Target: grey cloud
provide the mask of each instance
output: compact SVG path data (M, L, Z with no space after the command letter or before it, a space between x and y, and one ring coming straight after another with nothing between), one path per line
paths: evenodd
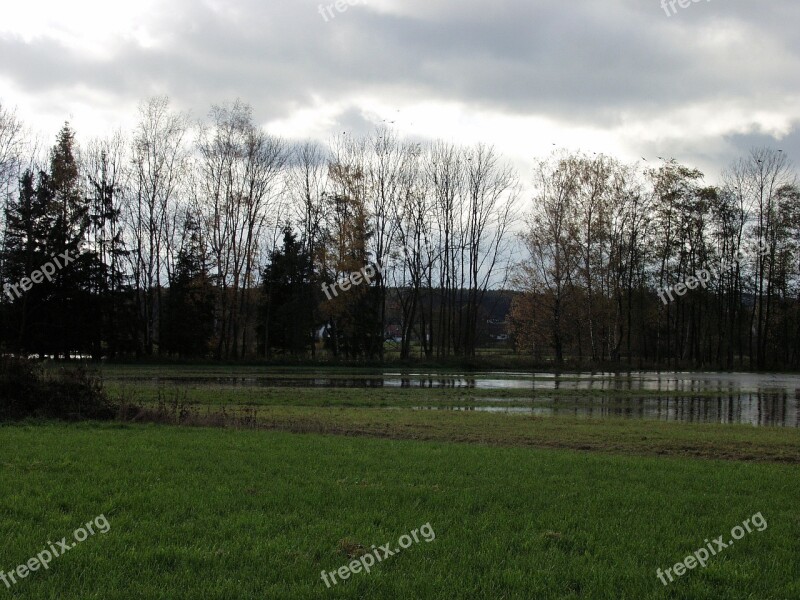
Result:
M45 38L30 43L0 38L0 73L28 92L51 95L53 103L78 84L128 100L166 92L182 104L204 113L210 104L239 96L252 104L258 121L280 118L317 97L334 100L369 91L390 101L401 92L405 98L462 102L466 106L519 115L536 114L575 124L614 127L625 113L648 117L682 105L735 98L760 106L759 100L797 94L798 43L794 30L800 16L800 5L794 0L781 0L757 5L746 0L698 2L667 19L657 0L579 0L572 2L536 0L437 0L436 10L393 16L358 3L326 24L317 11L318 2L240 0L229 4L237 7L240 18L231 18L195 1L179 0L155 21L156 32L170 41L165 46L148 49L124 41L109 50L111 61L90 60ZM709 36L733 36L738 29L747 35L724 52L709 44ZM356 108L344 115L343 128L366 129L363 117ZM766 55L767 48L778 48L780 55Z

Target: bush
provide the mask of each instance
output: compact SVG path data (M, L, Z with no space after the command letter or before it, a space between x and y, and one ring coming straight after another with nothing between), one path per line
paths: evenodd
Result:
M94 419L110 419L115 417L116 411L103 388L101 379L80 366L73 370L61 369L59 373L53 376L45 374L38 364L28 360L11 357L1 357L0 362L0 420L12 420L30 417L71 420Z

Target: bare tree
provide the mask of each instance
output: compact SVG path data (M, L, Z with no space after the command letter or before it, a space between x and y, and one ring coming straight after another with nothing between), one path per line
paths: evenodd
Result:
M16 188L24 141L24 132L22 123L17 117L15 112L8 109L0 103L0 190L6 195L11 192L12 188Z
M575 166L578 171L578 182L575 199L579 222L578 237L577 241L581 250L581 267L579 271L586 294L584 317L581 321L587 325L586 331L588 335L591 360L596 362L604 348L603 336L598 331L598 309L595 296L599 294L601 305L605 295L603 287L607 267L604 244L608 242L608 232L611 204L610 196L614 165L610 159L602 155L594 158L579 155L575 159ZM579 336L582 328L578 327Z
M461 278L459 278L460 250L463 246L461 227L461 201L465 193L465 158L456 146L442 142L435 142L431 148L426 166L427 188L433 197L432 205L435 227L433 244L438 258L436 268L432 269L431 278L438 274L436 285L431 281L428 287L438 289L439 296L438 317L433 293L428 294L427 305L422 313L422 331L421 340L426 356L430 357L435 347L438 356L443 357L450 354L456 333L453 329L457 296L461 287Z
M773 287L776 265L776 247L781 199L786 196L786 191L796 186L797 178L785 153L767 148L758 148L752 150L747 158L742 159L730 169L731 179L739 182L743 201L748 206L753 218L749 236L755 248L769 249L764 253L755 252L755 301L752 307L750 333L750 353L751 365L761 369L766 367L766 345L770 333Z
M463 354L474 357L477 342L476 337L481 305L487 290L492 285L502 287L506 284L508 262L501 264L509 255L509 231L515 215L514 206L518 196L518 179L510 165L504 164L493 148L480 144L466 153L466 227L463 241L466 252L466 263L462 268L467 271L466 285L467 299L464 314Z
M287 191L291 200L291 208L295 223L299 226L302 249L309 257L315 267L321 263L321 255L325 250L324 236L325 232L326 204L330 186L328 177L329 163L329 154L326 148L316 142L305 142L297 145L292 149L286 174ZM309 303L311 313L308 320L315 330L320 321L316 303ZM264 322L264 346L268 354L270 350L269 337L269 317ZM312 358L316 357L315 331L310 331L309 336L312 340L311 348ZM265 310L270 311L272 307L268 304Z
M386 128L377 130L369 140L371 153L368 165L368 205L372 226L372 235L370 239L371 254L376 265L386 265L397 230L397 209L407 193L409 181L407 175L408 163L410 159L409 146L401 142L395 133ZM387 283L382 269L378 269L375 284L377 291L379 306L379 317L375 325L375 334L380 340L379 356L383 359L384 347L383 340L386 328Z
M435 258L433 253L431 220L433 216L431 200L427 192L427 181L422 170L423 149L420 144L406 145L406 154L400 178L400 197L396 209L396 233L390 261L382 263L384 276L393 281L401 314L401 339L400 358L409 359L415 331L421 341L425 333L424 327L417 329L417 318L421 308L423 288L431 295L431 272Z
M293 215L301 230L301 239L305 251L312 257L316 256L321 240L325 214L325 197L329 194L328 165L330 158L326 149L318 143L306 142L294 147L291 154L290 166L287 170L287 187L292 200Z
M17 117L15 112L6 108L0 102L0 194L2 198L2 210L0 210L0 224L3 234L3 249L8 241L6 226L6 213L14 195L18 191L20 184L21 167L24 139L24 132L22 123ZM0 260L0 277L5 277L7 270L4 251Z
M213 259L218 290L218 306L219 328L217 338L217 357L246 355L250 347L248 332L253 316L249 292L257 286L262 257L274 249L281 213L276 204L283 182L283 171L288 157L284 142L257 129L252 121L252 112L249 106L237 100L230 106L214 106L211 111L211 125L202 127L199 140L200 167L198 205ZM268 248L261 247L268 233Z
M140 316L143 323L143 352L152 355L158 343L158 318L162 304L162 288L170 278L178 217L182 212L178 206L182 183L185 179L188 154L186 139L188 128L188 115L171 111L167 97L156 97L140 105L140 119L134 134L131 151L132 159L131 192L126 207L125 215L131 240L132 253L131 258L133 279L136 285Z
M560 365L564 360L565 333L564 328L564 314L581 256L580 248L576 242L577 232L577 211L575 198L580 181L580 168L572 157L555 155L549 159L540 161L535 169L536 194L534 198L534 211L528 216L527 226L521 237L531 259L519 265L517 281L526 291L539 297L544 303L549 316L551 344L555 354L556 363Z

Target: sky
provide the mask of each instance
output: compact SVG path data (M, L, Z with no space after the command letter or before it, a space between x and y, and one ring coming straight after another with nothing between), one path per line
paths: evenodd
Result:
M270 132L290 139L311 138L325 141L342 132L361 135L385 124L412 140L439 138L461 144L490 143L519 168L522 179L529 179L534 159L559 148L611 154L629 162L673 158L702 170L714 181L725 166L754 146L768 145L786 151L796 162L800 156L800 3L796 0L702 0L664 8L659 0L355 0L335 5L317 0L184 0L117 2L106 0L29 0L4 5L0 22L0 102L15 109L31 129L53 139L62 122L69 120L82 140L134 126L139 102L153 95L169 95L175 107L203 119L212 105L240 98L252 105L255 119Z

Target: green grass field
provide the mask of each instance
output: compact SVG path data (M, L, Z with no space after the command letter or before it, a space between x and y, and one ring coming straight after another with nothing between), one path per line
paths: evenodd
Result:
M270 400L259 404L257 391L248 390L259 416L249 429L137 424L83 424L28 423L0 426L0 567L6 574L102 513L112 529L95 535L7 589L0 581L0 598L41 599L488 598L683 598L800 599L800 436L796 429L669 423L642 420L521 417L467 412L408 410L408 403L449 402L442 390L411 390L407 399L389 389L385 405L370 404L368 390L261 389ZM397 548L399 538L429 523L437 539L418 543L328 589L320 573L335 571L375 545ZM759 512L768 528L754 531L665 587L656 575L722 535L729 541L731 529ZM181 388L188 400L211 411L219 405L219 391L200 387L197 393ZM110 385L149 395L153 388L118 373Z

